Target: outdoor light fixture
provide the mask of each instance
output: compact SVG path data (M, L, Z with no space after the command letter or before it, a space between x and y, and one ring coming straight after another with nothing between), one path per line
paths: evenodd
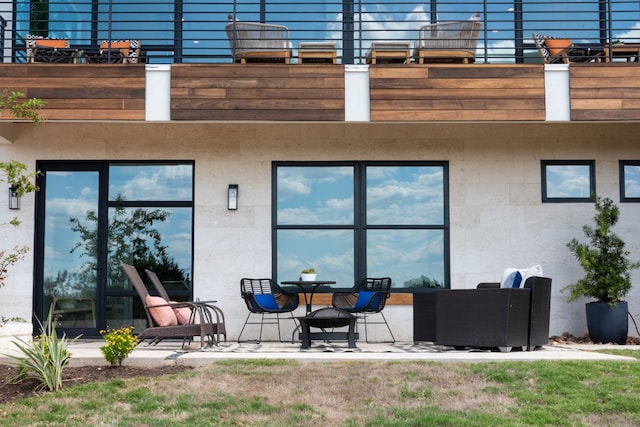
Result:
M15 184L10 187L9 188L9 194L8 205L9 209L14 210L18 210L20 207L20 198L18 192L18 188Z
M238 185L236 184L229 184L228 189L228 210L237 210L238 206Z

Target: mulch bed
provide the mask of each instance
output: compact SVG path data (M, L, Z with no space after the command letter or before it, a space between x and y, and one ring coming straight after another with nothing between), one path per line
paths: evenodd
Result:
M101 366L66 367L63 371L63 388L71 385L80 384L91 382L98 382L107 381L111 379L139 377L156 377L162 375L175 373L193 369L192 367L174 364L151 368L146 368L126 366L113 367L105 365ZM12 403L21 398L35 396L47 393L45 390L37 391L38 382L34 380L28 380L15 384L10 383L9 380L15 375L17 371L15 367L4 365L0 365L0 405Z

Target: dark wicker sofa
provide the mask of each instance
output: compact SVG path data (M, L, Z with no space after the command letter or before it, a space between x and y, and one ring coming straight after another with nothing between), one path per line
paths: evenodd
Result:
M498 348L502 351L509 351L514 347L532 350L548 343L551 287L551 279L543 277L529 277L522 288L500 288L498 283L483 283L476 289L452 290L443 290L433 293L435 333L435 344L461 348L465 347L484 348Z

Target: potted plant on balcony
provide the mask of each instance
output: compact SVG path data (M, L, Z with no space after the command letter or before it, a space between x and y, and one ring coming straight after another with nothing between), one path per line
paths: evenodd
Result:
M632 270L640 267L640 262L632 262L628 259L629 251L625 250L625 242L611 230L619 218L619 208L608 198L601 198L594 195L595 207L594 226L584 224L583 231L590 243L582 243L573 238L567 245L585 271L584 277L562 289L570 291L568 302L583 297L592 298L596 300L586 304L587 327L590 338L593 342L609 342L621 344L626 343L628 332L628 304L624 300L632 286L630 275Z
M309 268L301 271L301 276L300 276L302 281L315 281L317 276L316 271L314 268Z

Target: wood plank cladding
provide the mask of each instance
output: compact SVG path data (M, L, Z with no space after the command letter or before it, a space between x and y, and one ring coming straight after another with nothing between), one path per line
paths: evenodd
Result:
M570 73L571 120L578 121L609 120L640 120L640 65L636 63L607 63L605 64L571 64Z
M291 65L277 64L174 64L171 71L171 120L258 120L281 121L343 121L345 116L344 111L344 66L314 64L310 65L298 64Z
M413 293L391 293L389 298L387 300L386 305L413 305ZM331 293L315 293L313 299L313 306L331 306L332 295ZM303 299L302 294L301 296L301 302Z
M45 108L40 111L41 118L48 120L145 120L145 68L143 64L0 64L0 90L21 91L29 98L41 98L45 103Z
M506 64L493 65L487 64L462 64L458 65L446 64L379 65L370 67L370 85L371 121L464 121L507 120L530 121L545 120L544 71L542 65Z

